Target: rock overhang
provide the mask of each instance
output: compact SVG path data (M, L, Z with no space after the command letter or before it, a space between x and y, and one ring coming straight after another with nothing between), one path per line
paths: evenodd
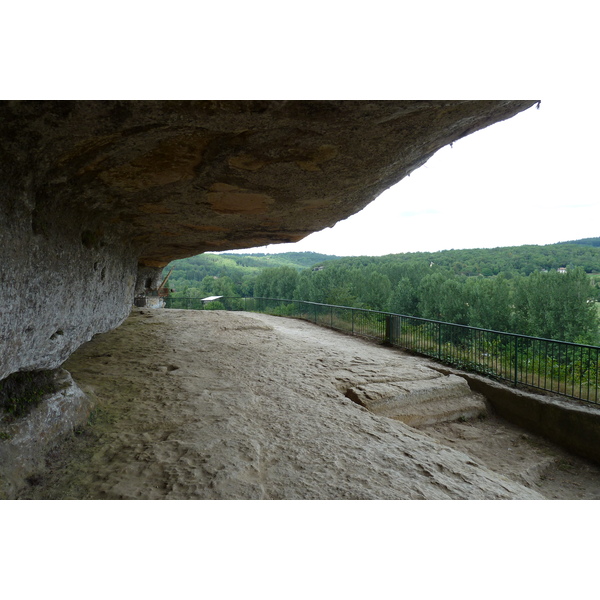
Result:
M5 295L0 324L1 347L0 379L15 371L57 367L83 342L120 324L130 312L138 278L158 280L161 268L172 260L202 253L296 241L356 213L385 190L426 162L438 149L471 133L523 111L537 101L458 101L7 101L0 103L0 282Z
M33 186L37 213L62 207L96 214L99 224L89 230L88 238L101 238L105 229L116 231L135 246L141 265L162 267L171 260L209 251L217 251L295 241L349 216L422 164L444 145L532 106L533 101L182 101L51 102L6 102L1 106L3 162L25 178L20 187Z

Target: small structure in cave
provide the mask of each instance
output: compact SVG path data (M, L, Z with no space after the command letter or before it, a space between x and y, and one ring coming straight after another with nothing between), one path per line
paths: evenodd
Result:
M151 288L152 278L148 278L146 288L144 292L135 296L134 301L134 306L138 307L159 308L165 308L165 300L175 289L166 287L166 284L174 268L173 266L156 291Z

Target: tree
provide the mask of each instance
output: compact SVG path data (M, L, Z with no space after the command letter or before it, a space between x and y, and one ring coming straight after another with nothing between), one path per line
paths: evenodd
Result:
M298 271L291 267L284 266L273 269L274 273L274 277L272 291L272 297L286 299L293 299L295 289L298 282Z
M199 286L188 290L186 294L190 297L206 297L215 295L226 296L237 296L234 283L228 276L217 278L214 276L205 276L202 280Z
M225 310L226 308L224 304L222 302L218 301L210 301L212 302L207 302L204 307L204 310Z
M512 326L511 289L507 279L503 275L490 278L479 277L475 278L469 278L466 283L466 295L469 308L468 322L471 326L500 331L510 331Z
M520 328L522 333L538 337L581 343L596 343L598 335L598 317L594 300L595 291L591 282L581 267L562 273L551 271L546 273L536 272L526 278L519 278L515 292L515 305L518 315L516 326Z
M298 280L298 271L291 267L283 266L281 267L270 268L262 270L255 280L254 287L254 297L291 299L294 297L294 293Z
M293 299L307 301L315 301L315 290L312 275L312 271L306 270L299 274L298 281L294 292Z
M349 295L353 295L356 299L354 305L369 309L382 311L388 310L392 287L389 278L380 272L374 266L370 265L362 268L355 268L348 271L341 287L348 290Z
M440 289L448 277L441 272L436 272L427 275L422 279L418 289L418 295L419 299L418 308L419 316L427 319L438 320L442 320L442 311Z
M447 278L442 284L439 291L440 296L439 303L442 321L465 325L469 324L468 319L469 307L465 293L465 284L458 278Z
M418 316L418 309L419 297L416 289L408 277L402 277L398 283L391 297L390 304L390 311L397 314L412 316Z

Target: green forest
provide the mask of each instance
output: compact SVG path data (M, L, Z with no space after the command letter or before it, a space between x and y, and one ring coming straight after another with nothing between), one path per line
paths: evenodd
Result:
M528 246L397 254L378 257L339 257L308 252L275 254L205 254L173 262L164 269L165 277L173 266L168 286L175 289L172 297L204 297L211 296L268 297L310 301L390 312L502 331L594 345L600 343L597 303L600 298L600 237L583 240L543 246Z

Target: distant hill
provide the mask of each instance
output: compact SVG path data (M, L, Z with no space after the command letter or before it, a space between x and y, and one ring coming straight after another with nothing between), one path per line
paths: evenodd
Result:
M299 269L310 267L318 263L339 259L339 256L310 252L288 252L275 254L261 253L242 254L224 253L220 255L235 260L239 265L246 266L274 267L275 266L288 266L295 267Z
M560 242L560 244L571 244L591 246L596 247L600 247L600 237L596 237L594 238L586 238L578 240L564 242Z
M574 242L546 245L528 245L509 247L451 250L394 254L378 257L361 256L340 258L330 264L343 264L349 267L362 267L376 265L388 265L408 263L439 267L449 269L458 275L473 276L493 276L503 272L524 275L528 275L536 271L544 271L555 270L562 267L581 267L589 274L600 273L600 248L591 244Z
M239 295L252 296L253 286L253 281L262 270L277 267L289 267L299 271L311 267L315 264L338 259L340 257L312 252L289 252L277 254L256 253L242 254L225 253L221 254L206 253L184 259L172 261L163 271L164 278L173 266L173 271L168 281L168 286L175 289L181 294L186 295L192 289L197 290L194 294L205 295ZM218 280L220 284L215 284L210 280Z

